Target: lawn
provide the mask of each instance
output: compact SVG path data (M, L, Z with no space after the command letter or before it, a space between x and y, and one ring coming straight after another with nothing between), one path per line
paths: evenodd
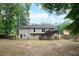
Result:
M3 56L73 56L77 55L78 57L79 53L79 42L73 42L70 40L48 40L50 41L46 40L0 40L0 55Z

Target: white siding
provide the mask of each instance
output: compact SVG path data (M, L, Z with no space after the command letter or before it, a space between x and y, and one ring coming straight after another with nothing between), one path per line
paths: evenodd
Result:
M22 34L22 39L29 39L30 37L30 30L28 29L19 29L19 37L20 39L20 34ZM24 35L25 35L25 36L24 37Z
M30 33L43 33L45 32L42 32L42 29L35 29L35 32L34 31L34 29L30 29Z
M45 31L48 31L50 29L45 29Z
M34 29L19 29L19 39L20 37L21 39L20 34L22 34L22 39L39 39L39 35L35 35L35 36L30 34L32 33L30 32L34 33ZM35 29L35 31L39 33L40 32L42 32L42 29ZM24 37L24 35L25 35L25 36Z
M39 36L41 35L31 35L33 32L33 34L38 33L38 34L43 33L45 32L42 32L42 29L35 29L35 31L34 33L34 29L19 29L19 39L20 37L21 39L20 34L22 34L22 39L39 39ZM50 29L45 29L45 31L46 31Z

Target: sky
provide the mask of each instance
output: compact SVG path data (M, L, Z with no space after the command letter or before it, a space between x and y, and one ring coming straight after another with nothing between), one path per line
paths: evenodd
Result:
M41 7L39 6L34 5L36 4L32 4L30 8L30 12L29 10L30 14L30 22L29 20L30 24L54 24L58 23L58 24L63 22L67 20L64 20L64 17L67 15L62 15L58 16L54 14L49 15L45 10L41 9Z

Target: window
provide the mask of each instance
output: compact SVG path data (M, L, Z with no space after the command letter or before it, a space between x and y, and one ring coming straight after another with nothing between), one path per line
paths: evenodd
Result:
M42 31L43 33L43 29L42 27Z
M24 38L26 36L24 33Z
M42 32L45 32L45 28L42 28Z
M34 31L35 33L35 29L34 27Z
M44 27L44 31L45 33L45 29Z
M53 30L53 28L50 29Z

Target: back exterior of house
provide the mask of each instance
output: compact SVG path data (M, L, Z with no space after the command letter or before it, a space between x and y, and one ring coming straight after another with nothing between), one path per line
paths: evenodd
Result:
M19 31L19 38L22 39L43 39L47 37L46 34L47 36L46 32L48 31L53 31L57 29L52 25L28 25L26 26L20 26ZM53 33L54 32L52 32L52 33ZM53 36L52 35L52 37L53 37Z

